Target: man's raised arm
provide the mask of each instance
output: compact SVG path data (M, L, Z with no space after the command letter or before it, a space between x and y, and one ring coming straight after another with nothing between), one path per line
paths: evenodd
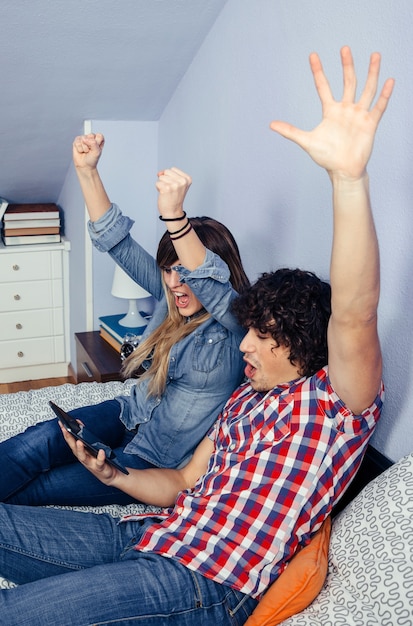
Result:
M333 98L318 55L313 53L310 57L310 63L317 91L321 100L323 117L321 122L313 131L306 132L283 122L275 121L270 124L272 129L301 146L317 164L326 169L332 182L334 231L331 264L332 312L328 330L329 376L335 390L351 411L358 414L372 403L378 392L382 373L381 354L377 330L377 309L379 297L379 256L377 239L370 204L368 175L366 169L372 150L376 130L390 98L394 84L393 78L386 81L375 104L380 65L380 55L374 52L371 56L367 80L360 99L356 101L356 76L351 51L347 46L341 49L344 88L342 100L338 103Z

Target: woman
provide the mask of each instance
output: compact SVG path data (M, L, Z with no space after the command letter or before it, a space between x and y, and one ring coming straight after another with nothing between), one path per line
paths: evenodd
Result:
M113 448L118 459L124 465L132 468L161 467L179 467L188 460L192 452L216 418L223 405L243 377L243 362L238 347L244 332L230 311L232 299L248 285L236 242L226 227L209 217L187 218L182 204L191 183L190 176L174 167L158 174L158 209L167 231L160 240L156 259L146 252L128 233L134 221L122 214L119 208L109 200L96 168L105 142L101 134L77 137L74 142L74 162L90 217L89 230L92 241L99 250L108 252L125 271L154 297L156 303L153 315L137 348L123 364L123 373L130 378L143 369L130 395L72 411L72 415L81 421L104 442ZM76 460L63 438L56 419L36 425L0 444L0 455L6 469L0 476L0 501L16 504L45 505L84 505L125 504L133 501L129 495L102 484Z

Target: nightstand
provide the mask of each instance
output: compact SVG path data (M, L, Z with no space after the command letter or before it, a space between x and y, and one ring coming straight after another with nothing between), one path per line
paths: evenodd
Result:
M91 332L75 333L76 347L77 382L105 382L117 380L123 380L119 373L121 366L120 354L101 337L99 331L93 331Z

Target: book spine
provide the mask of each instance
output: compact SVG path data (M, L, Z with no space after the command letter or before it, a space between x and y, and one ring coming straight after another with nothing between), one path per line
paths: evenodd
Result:
M31 219L35 219L39 220L46 219L55 219L59 218L59 213L55 211L43 212L34 212L28 213L30 212L18 213L8 213L6 208L6 211L3 217L5 223L9 220L15 220L17 221Z
M109 326L104 322L100 320L100 327L104 329L122 345L123 341L124 336L121 336ZM126 333L128 331L125 331L125 335Z
M147 323L146 319L145 319L145 325L138 327L131 327L123 326L120 322L124 316L124 314L114 314L116 315L103 316L99 317L99 323L103 325L112 335L118 337L123 341L126 334L132 334L136 336L141 336L145 330ZM145 314L145 318L147 317Z
M36 235L59 234L60 230L59 226L44 227L28 228L9 228L8 223L6 223L4 229L4 236L19 236L32 235Z
M60 209L55 203L32 203L18 204L8 203L4 217L5 220L12 219L31 219L34 217L44 218L51 217L59 217ZM19 217L12 217L17 216Z
M120 351L121 343L116 339L108 332L101 326L100 329L100 336L119 353L120 353Z
M56 219L44 219L40 220L38 219L16 220L7 220L4 225L8 228L27 228L60 227L60 219L58 218Z
M49 235L35 235L13 236L9 237L3 235L3 240L5 245L19 245L34 244L53 243L57 243L61 241L61 237L60 234L53 234Z

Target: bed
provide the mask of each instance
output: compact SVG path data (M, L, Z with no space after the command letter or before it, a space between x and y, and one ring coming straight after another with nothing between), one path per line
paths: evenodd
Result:
M289 618L291 584L287 585L284 598L278 592L274 606L267 600L266 611L259 610L248 619L248 626L273 626L279 623L290 626L413 626L413 453L392 464L373 448L369 447L361 469L344 498L335 509L329 539L324 555L325 562L320 591L308 607ZM66 410L100 402L122 394L129 395L134 380L122 382L68 384L25 392L0 395L0 440L7 438L38 421L50 419L54 416L48 404L50 399ZM106 511L115 516L128 512L140 512L159 509L138 504L125 506L79 507L80 510ZM294 593L299 605L304 593L298 586ZM0 577L0 588L12 587L12 583ZM320 562L312 560L312 567L318 568ZM283 612L278 608L282 602Z

